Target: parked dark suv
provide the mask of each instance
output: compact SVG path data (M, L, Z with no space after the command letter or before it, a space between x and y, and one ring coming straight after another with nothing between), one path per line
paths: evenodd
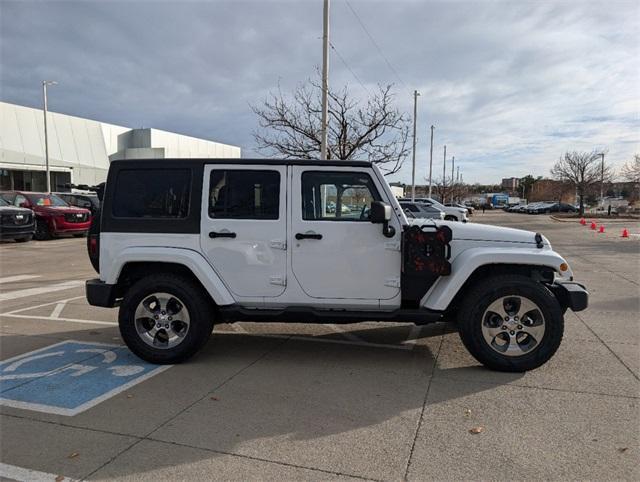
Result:
M66 192L68 193L54 193L59 197L65 201L72 206L88 209L91 211L92 216L96 216L97 213L100 207L100 202L96 194L82 194L72 193Z
M17 242L25 242L32 239L35 228L34 213L29 209L13 206L0 197L0 240L13 239Z
M70 234L77 237L85 236L90 226L91 220L91 212L86 209L73 207L54 194L39 193L35 192L11 191L0 193L0 196L12 205L31 209L35 214L35 239L42 240L65 234Z

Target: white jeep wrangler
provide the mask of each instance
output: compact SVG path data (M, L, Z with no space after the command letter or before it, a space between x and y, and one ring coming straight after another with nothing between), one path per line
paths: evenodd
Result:
M455 319L463 342L474 357L492 370L521 371L536 368L551 358L562 340L564 311L586 309L588 296L584 287L576 283L565 260L552 250L548 240L540 234L507 228L433 220L407 220L380 171L369 162L223 159L185 160L158 160L112 161L103 195L101 216L97 217L88 240L89 254L101 277L86 282L86 296L92 306L119 307L119 326L124 341L135 354L152 363L178 363L195 354L207 341L216 322L253 321L349 323L370 320L426 323Z

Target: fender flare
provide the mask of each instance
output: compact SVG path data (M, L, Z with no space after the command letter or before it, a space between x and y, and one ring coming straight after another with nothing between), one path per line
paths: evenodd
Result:
M235 300L219 276L203 256L195 250L184 248L150 247L133 247L122 250L115 259L105 280L106 284L116 284L123 268L128 263L146 262L155 263L165 263L178 264L188 268L208 292L216 304L220 306L234 304Z
M475 270L484 265L495 264L523 265L547 267L561 274L562 278L570 280L573 275L570 269L561 272L559 268L561 264L566 262L559 254L551 250L542 250L535 248L502 248L480 247L467 249L454 258L452 264L451 275L440 277L431 287L420 301L420 306L432 310L442 311L446 310L450 303Z

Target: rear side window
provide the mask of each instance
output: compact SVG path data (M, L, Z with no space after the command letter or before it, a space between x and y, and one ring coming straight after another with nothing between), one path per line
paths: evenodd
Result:
M123 169L118 173L112 207L113 216L120 218L171 218L175 219L186 218L189 212L191 173L191 169Z
M276 171L260 170L212 170L210 180L209 207L209 217L217 219L251 219L274 220L279 218L280 180L280 173Z

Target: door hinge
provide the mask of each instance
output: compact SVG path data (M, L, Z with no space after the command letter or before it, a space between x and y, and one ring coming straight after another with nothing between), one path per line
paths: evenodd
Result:
M385 242L384 246L386 250L399 251L400 251L400 242L397 242L392 241L388 242Z
M391 287L400 288L400 278L398 277L392 277L394 278L389 278L385 279L384 284L386 286Z
M269 244L270 244L270 247L276 249L285 250L287 249L287 245L286 241L280 240L271 240Z
M286 277L284 276L279 276L275 275L277 276L270 276L269 279L269 283L275 285L282 286L286 286Z

